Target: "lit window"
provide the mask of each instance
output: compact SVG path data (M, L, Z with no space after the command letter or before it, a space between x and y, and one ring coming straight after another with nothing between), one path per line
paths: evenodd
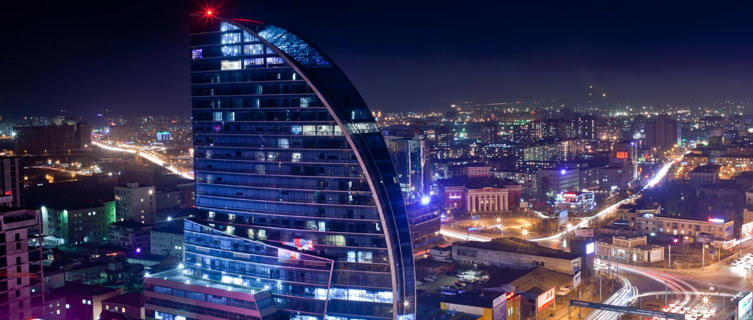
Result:
M293 162L297 162L301 161L302 157L301 153L297 152L293 152L291 156L291 161Z
M203 49L193 49L192 52L192 59L202 59L203 57Z
M258 41L258 39L253 36L249 33L245 31L243 31L243 41L246 42Z
M308 97L303 97L305 98L300 98L300 107L304 108L309 106L312 100L312 98Z
M221 63L221 70L240 70L241 68L241 60L222 60Z
M260 66L264 65L264 58L253 58L251 59L244 59L243 62L244 68L249 68L255 66Z
M228 44L233 44L240 43L241 41L241 37L240 33L234 32L230 33L222 34L221 39L221 44L225 45Z
M223 56L235 56L239 55L241 50L239 45L232 45L230 46L223 46L221 47L221 51Z
M282 58L280 57L268 57L267 59L267 63L271 65L283 64L284 62Z
M259 55L263 53L263 46L260 44L248 44L243 46L243 51L244 55Z
M239 27L233 24L226 22L221 22L220 29L221 32L236 30L240 29L239 28Z

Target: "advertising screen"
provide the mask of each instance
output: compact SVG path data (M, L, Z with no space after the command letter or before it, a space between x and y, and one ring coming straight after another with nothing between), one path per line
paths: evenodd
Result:
M749 292L738 301L737 306L737 319L747 319L750 315L751 311L751 307L753 303L753 293Z
M537 311L541 311L543 309L554 302L555 296L555 287L552 287L552 288L544 292L540 295L537 298Z

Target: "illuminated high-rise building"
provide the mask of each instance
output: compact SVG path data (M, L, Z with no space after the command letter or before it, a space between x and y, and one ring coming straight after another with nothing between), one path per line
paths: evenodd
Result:
M303 320L394 319L406 320L415 319L415 280L410 229L399 184L386 144L361 96L340 69L319 50L300 37L280 27L247 19L225 19L208 12L200 17L194 17L190 39L194 143L195 193L196 217L186 221L184 260L180 269L152 275L145 281L146 317L166 319L205 318L259 319L274 315ZM274 314L266 301L273 301ZM194 304L185 299L203 301Z

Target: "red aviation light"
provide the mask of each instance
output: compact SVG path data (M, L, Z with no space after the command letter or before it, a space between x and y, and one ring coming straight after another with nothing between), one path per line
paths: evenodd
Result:
M207 9L205 13L206 16L210 16L214 14L212 13L214 13L212 9Z

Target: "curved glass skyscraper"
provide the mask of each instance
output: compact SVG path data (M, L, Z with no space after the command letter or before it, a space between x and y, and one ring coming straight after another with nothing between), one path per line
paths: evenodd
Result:
M415 278L410 231L399 184L385 143L365 102L341 70L319 50L300 37L280 27L246 19L228 19L207 15L194 21L190 38L192 95L195 152L196 206L201 213L186 224L184 274L190 277L239 287L270 291L277 308L294 319L415 319Z

